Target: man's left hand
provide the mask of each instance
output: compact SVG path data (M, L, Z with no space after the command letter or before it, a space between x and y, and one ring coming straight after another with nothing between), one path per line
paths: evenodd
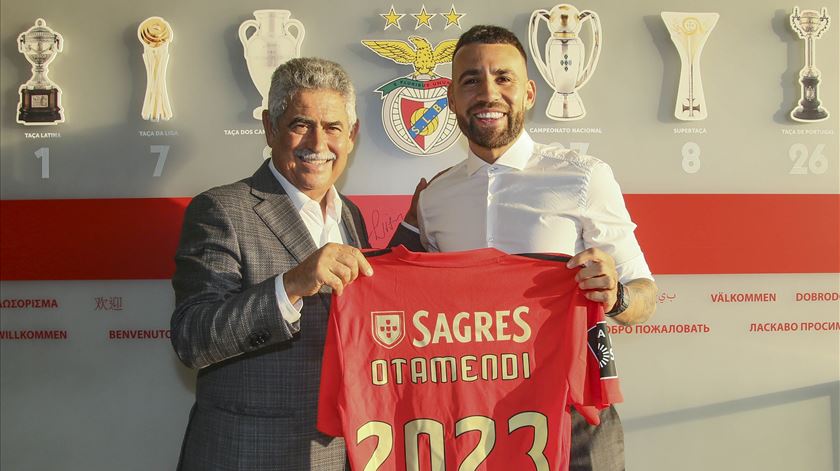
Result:
M567 264L568 268L581 267L576 276L576 280L587 299L602 303L605 311L611 311L617 299L617 290L618 276L613 257L599 248L589 248L571 258Z

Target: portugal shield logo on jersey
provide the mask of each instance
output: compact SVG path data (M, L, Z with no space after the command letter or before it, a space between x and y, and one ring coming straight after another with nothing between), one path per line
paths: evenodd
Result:
M402 341L405 336L404 321L404 311L378 311L371 313L372 327L372 332L374 340L382 346L389 349L394 347Z

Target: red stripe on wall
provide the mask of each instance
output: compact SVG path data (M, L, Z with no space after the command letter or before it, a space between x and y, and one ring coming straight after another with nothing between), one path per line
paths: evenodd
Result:
M658 195L625 195L628 208L638 226L637 235L654 274L817 273L840 273L840 195ZM183 212L190 198L144 198L136 199L14 200L0 201L0 280L167 279L174 270L173 256L177 246ZM401 219L410 197L402 195L368 195L352 197L364 213L372 245L379 247L385 245Z
M0 202L0 280L166 279L174 272L173 256L177 247L183 213L190 198L141 198L135 199L10 200Z
M840 273L840 195L664 195L625 195L626 204L637 226L636 233L651 269L656 274L827 273Z

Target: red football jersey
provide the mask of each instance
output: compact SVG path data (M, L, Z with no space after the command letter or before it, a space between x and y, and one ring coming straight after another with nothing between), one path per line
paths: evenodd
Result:
M317 428L329 435L344 436L353 470L567 470L571 424L568 406L573 405L593 423L597 423L597 409L622 400L601 304L586 300L574 279L576 269L566 269L567 256L539 255L509 255L492 248L452 253L413 253L401 247L367 254L375 275L359 278L339 296L333 296L322 370Z

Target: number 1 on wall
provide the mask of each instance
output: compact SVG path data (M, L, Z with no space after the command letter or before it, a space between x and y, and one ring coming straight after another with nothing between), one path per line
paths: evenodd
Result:
M41 179L49 179L49 147L42 147L34 152L36 158L41 159Z

